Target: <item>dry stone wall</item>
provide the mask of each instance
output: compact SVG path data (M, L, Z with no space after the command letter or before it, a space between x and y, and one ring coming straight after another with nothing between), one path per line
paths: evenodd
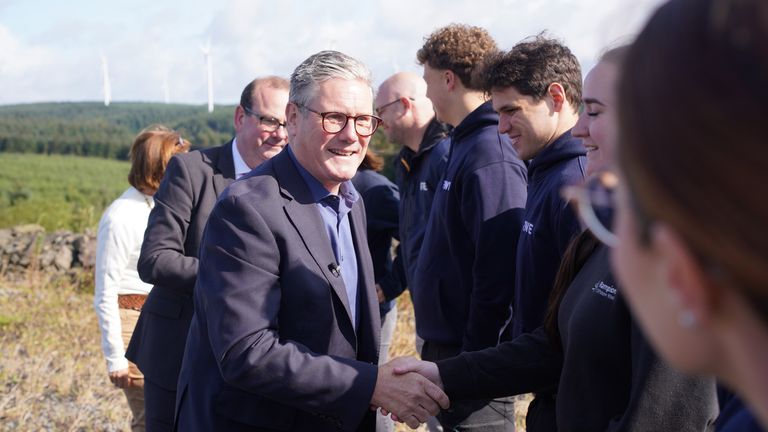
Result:
M0 276L13 279L26 276L30 272L40 272L48 274L56 274L65 273L79 269L92 269L95 264L96 243L95 234L91 232L82 234L65 231L58 231L48 234L40 225L21 225L12 228L0 229Z

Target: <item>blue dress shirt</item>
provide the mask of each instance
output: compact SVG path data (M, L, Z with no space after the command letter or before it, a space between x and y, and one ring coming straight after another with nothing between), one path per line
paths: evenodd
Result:
M286 148L294 164L308 187L322 219L331 243L336 260L336 266L332 273L341 277L346 289L353 325L357 328L357 313L358 268L356 254L350 225L349 214L353 206L359 199L359 195L350 181L341 182L338 196L331 193L298 162L289 144Z

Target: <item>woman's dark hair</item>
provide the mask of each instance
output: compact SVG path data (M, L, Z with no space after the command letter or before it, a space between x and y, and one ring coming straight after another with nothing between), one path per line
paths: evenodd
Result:
M383 168L384 162L383 158L377 154L369 147L368 147L367 151L361 164L358 170L372 170L376 172L380 172Z
M758 190L768 182L768 147L766 143L765 104L768 99L768 3L764 0L672 0L660 7L634 42L626 56L619 86L619 162L638 221L638 240L647 244L649 228L653 221L661 221L675 230L718 288L738 290L763 319L768 323L768 238L764 226L768 218L768 201Z
M600 244L600 243L589 230L585 230L571 241L564 254L554 282L545 316L544 327L551 341L556 347L561 348L562 346L558 324L559 308L567 290L570 285L587 260L594 252Z

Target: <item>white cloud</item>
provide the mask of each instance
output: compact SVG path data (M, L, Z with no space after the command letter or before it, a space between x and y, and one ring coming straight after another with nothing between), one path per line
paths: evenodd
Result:
M25 46L7 27L0 25L0 50L3 54L3 60L0 64L0 74L15 79L21 77L27 72L32 69L41 67L50 61L52 54L49 50L44 47L30 46Z
M3 54L3 59L0 63L0 103L49 101L64 98L68 94L66 77L73 73L73 65L71 61L67 61L62 51L49 46L27 43L16 36L6 26L0 26L0 50Z
M259 75L272 74L288 76L296 65L309 55L322 49L334 48L359 58L373 69L375 82L379 82L397 70L420 71L414 56L426 36L438 27L454 22L483 26L496 38L501 48L508 49L521 39L546 29L569 45L585 67L589 66L604 47L623 35L637 32L658 0L480 0L472 2L461 0L389 0L318 2L306 0L231 0L220 3L192 0L182 3L152 0L137 0L107 5L88 0L71 0L67 7L58 7L54 0L39 0L56 8L56 14L46 16L36 29L27 28L16 15L5 16L0 27L0 51L3 55L0 65L0 104L55 100L101 100L100 52L109 58L114 101L139 100L163 101L162 78L168 76L170 95L173 102L204 104L206 100L204 59L199 46L211 39L216 103L234 103L247 82ZM13 7L0 8L1 13L22 7L18 1Z

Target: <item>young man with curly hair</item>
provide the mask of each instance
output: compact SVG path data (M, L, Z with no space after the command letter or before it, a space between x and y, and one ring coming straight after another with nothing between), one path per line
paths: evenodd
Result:
M487 56L497 51L497 45L486 30L478 27L454 24L437 30L429 36L417 55L418 62L423 65L428 98L432 100L438 120L453 126L448 164L443 178L435 194L411 289L415 310L417 334L423 339L422 358L433 361L497 345L502 331L510 317L510 307L515 276L515 249L522 223L526 194L526 169L508 137L500 133L498 127L499 118L482 89L473 82L472 75ZM514 431L513 403L510 398L491 400L453 402L450 410L440 412L438 419L446 430L469 428L480 431Z

